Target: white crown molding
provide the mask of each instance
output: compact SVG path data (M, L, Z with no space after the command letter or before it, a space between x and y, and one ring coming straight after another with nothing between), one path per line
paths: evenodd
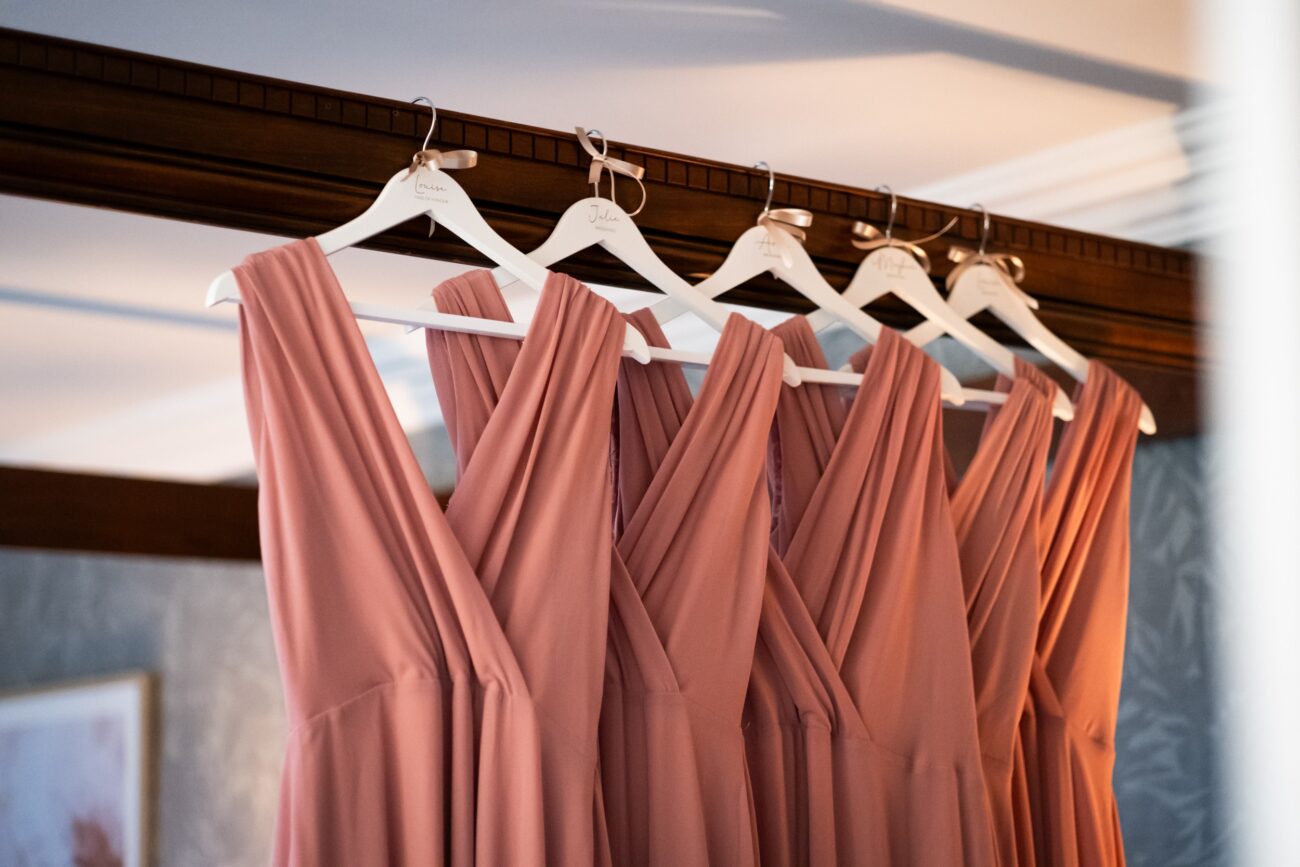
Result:
M1181 247L1206 238L1214 223L1205 186L1197 180L1220 164L1214 138L1219 112L1212 106L1201 106L1079 140L908 190L907 195L964 207L978 201L993 212L1123 238Z

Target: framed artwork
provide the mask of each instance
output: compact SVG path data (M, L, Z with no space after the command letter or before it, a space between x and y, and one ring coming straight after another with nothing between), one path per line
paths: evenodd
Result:
M142 672L122 676L63 684L0 695L0 864L64 864L79 867L147 867L150 837L150 797L152 677Z

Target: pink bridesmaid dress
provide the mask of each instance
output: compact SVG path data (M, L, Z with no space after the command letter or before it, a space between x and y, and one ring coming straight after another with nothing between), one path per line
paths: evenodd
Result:
M1040 530L1041 612L1027 708L1021 722L1021 766L1017 775L1021 802L1028 806L1035 832L1038 864L1056 867L1114 867L1124 864L1123 844L1112 782L1115 730L1121 682L1128 593L1130 482L1141 404L1137 393L1103 363L1091 362L1086 382L1075 393L1075 416L1065 429L1049 482Z
M539 724L528 684L466 552L432 495L403 434L343 293L318 245L310 238L251 256L234 271L243 301L240 317L243 381L260 484L259 513L268 595L290 726L274 845L276 865L537 865L545 862ZM545 336L559 323L540 327Z
M624 323L612 306L573 278L551 273L523 342L429 330L426 341L435 385L458 459L459 478L445 516L474 570L519 665L540 719L543 808L548 865L585 865L610 861L597 789L598 726L606 652L612 546L609 519L610 427ZM490 272L480 270L446 281L433 291L436 306L444 312L503 320L510 314Z
M1000 865L1007 867L1031 867L1035 864L1031 827L1013 804L1013 775L1020 717L1023 709L1035 647L1040 602L1038 538L1047 461L1052 432L1052 399L1056 386L1037 368L1017 358L1015 380L999 379L997 389L1007 393L1007 402L989 414L976 454L954 489L952 505L962 567L983 770Z
M778 549L859 712L873 745L865 775L870 795L853 807L864 832L883 846L883 862L893 865L993 865L996 859L984 786L960 563L945 480L937 365L895 332L886 328L878 344L854 358L865 377L848 407L835 387L807 386L783 391L773 444L772 469L777 519L773 534ZM776 328L789 355L802 365L826 367L824 358L804 317L794 317Z
M758 862L756 831L745 755L742 716L763 599L771 516L764 471L766 444L781 382L781 345L769 332L735 313L728 320L697 398L693 402L681 369L671 365L623 363L619 376L616 436L618 550L663 648L685 703L697 767L690 777L701 789L707 864L749 866ZM623 689L607 693L612 723L622 727L610 735L602 761L607 772L642 775L659 763L673 763L676 738L660 739L656 728L628 721L647 718L624 683ZM640 805L638 798L657 798L656 791L622 793L629 802L617 809L620 814L694 808L693 803ZM630 318L654 344L664 339L647 312ZM606 797L621 784L607 775Z
M765 865L800 864L869 864L870 842L862 840L851 815L837 825L835 807L853 803L852 793L860 787L860 752L867 747L864 728L787 572L769 545L767 552L765 583L743 721L748 765L755 804L760 862ZM630 366L627 372L628 388L620 391L620 420L636 422L624 430L619 471L624 506L640 498L656 468L646 459L674 437L693 402L683 376L676 369L648 370L643 376ZM669 347L654 316L640 310L629 318L653 346ZM606 711L623 714L627 699L618 699L628 675L622 674L606 683ZM627 749L612 743L602 754L607 769L623 766ZM648 764L652 769L676 753L657 742L658 756ZM611 776L640 780L623 770ZM607 807L612 784L607 774Z

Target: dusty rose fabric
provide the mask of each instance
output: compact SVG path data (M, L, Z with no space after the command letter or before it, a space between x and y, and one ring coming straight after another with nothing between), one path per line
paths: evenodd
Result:
M864 727L786 570L769 545L756 643L742 722L754 801L761 863L765 865L800 864L869 864L874 842L865 838L851 813L837 820L836 807L849 808L864 790L862 751L869 749ZM647 458L672 440L691 407L691 395L681 371L665 366L643 372L630 368L627 373L628 388L620 392L620 414L624 459L618 464L622 504L629 505L639 501L655 469ZM629 318L653 346L668 347L666 338L652 315L640 310ZM610 706L612 691L607 680L606 703ZM620 750L612 749L602 756L620 755Z
M705 827L704 786L691 723L691 708L637 586L616 549L613 559L608 646L600 729L601 780L612 854L616 865L688 866L709 864L709 838ZM615 477L626 479L638 503L649 488L654 472L643 451L618 464ZM690 406L684 405L672 426L674 435ZM676 391L658 389L656 393L670 398ZM619 394L619 402L626 402L626 393ZM621 536L623 520L616 518Z
M1130 482L1141 402L1134 390L1102 363L1092 362L1085 382L1075 393L1075 418L1066 426L1049 482L1040 530L1042 610L1027 707L1021 722L1021 764L1017 776L1018 802L1029 807L1035 832L1038 864L1058 867L1123 865L1124 853L1112 783L1115 729L1120 689L1128 591Z
M1000 865L1024 867L1035 864L1031 828L1013 806L1013 770L1020 718L1024 705L1035 647L1040 603L1038 538L1048 453L1051 439L1053 383L1037 368L1017 358L1015 380L999 378L997 390L1007 393L1007 402L990 413L976 453L964 475L955 484L952 505L962 567L983 768Z
M879 755L790 576L775 550L769 546L767 581L746 706L746 744L758 823L762 865L860 865L889 864L887 842L861 819L862 808L878 796L871 783L872 760Z
M811 386L783 390L771 456L777 520L772 536L874 743L866 778L872 795L853 808L859 822L884 850L885 863L900 865L992 865L995 855L982 771L960 564L944 474L937 365L889 328L876 346L854 358L865 378L848 405L835 387ZM803 365L825 367L825 360L805 320L796 316L776 329L792 359Z
M694 751L709 865L749 865L757 862L757 843L742 727L742 715L763 598L770 517L764 470L766 444L781 382L781 342L752 322L734 313L728 320L697 398L692 402L682 371L676 366L623 363L619 374L617 427L619 551L672 668L685 704ZM624 783L664 772L657 764L671 761L676 739L661 743L625 680L621 690L608 692L622 701L613 711L620 729L611 732L601 759L608 773L627 775ZM663 338L647 313L631 318L656 343ZM624 815L645 809L635 791L628 790ZM606 775L607 800L615 787ZM640 797L649 802L656 794L648 791ZM644 863L633 849L633 862Z
M475 571L429 489L403 434L340 287L314 239L251 255L235 272L243 301L240 320L244 388L260 483L259 516L272 619L290 723L274 848L277 865L467 865L542 864L545 860L539 727L528 685Z
M551 274L523 342L430 330L427 339L431 370L458 459L459 477L446 518L466 553L509 641L538 711L541 730L542 783L548 865L585 865L609 862L603 817L596 789L599 718L607 636L612 548L609 520L609 434L624 323L612 306L573 278ZM509 312L489 271L474 271L440 284L432 293L440 311L494 319L509 319Z

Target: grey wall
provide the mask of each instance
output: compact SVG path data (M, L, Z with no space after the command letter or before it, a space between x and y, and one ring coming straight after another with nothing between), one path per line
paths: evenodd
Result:
M1139 445L1133 479L1131 582L1124 679L1119 718L1115 780L1129 863L1133 867L1185 867L1228 864L1223 803L1218 778L1221 694L1215 690L1215 646L1221 625L1215 620L1218 575L1211 561L1206 456L1205 440L1199 438Z
M0 689L135 669L158 672L161 698L157 862L162 867L268 865L284 735L284 716L260 566L195 561L54 554L0 549Z
M156 559L66 555L0 550L0 689L134 668L160 671L162 688L162 761L160 785L160 865L260 865L267 864L283 740L283 713L259 567ZM1208 560L1205 469L1201 443L1190 440L1140 445L1135 464L1133 511L1133 568L1125 685L1120 717L1116 782L1131 865L1215 865L1225 863L1215 765L1218 731L1213 688L1214 577Z

